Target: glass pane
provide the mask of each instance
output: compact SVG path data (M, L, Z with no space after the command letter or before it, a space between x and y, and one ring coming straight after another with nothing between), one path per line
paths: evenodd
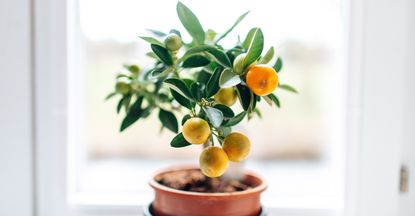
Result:
M300 94L294 94L278 89L275 93L280 97L282 108L270 107L264 102L260 104L265 119L256 118L238 128L248 134L253 145L251 158L264 159L306 159L317 160L323 158L333 151L330 147L341 141L341 134L337 134L341 127L343 116L339 104L343 103L344 86L340 80L344 73L341 69L343 57L343 24L339 3L334 0L281 0L277 1L258 0L250 1L188 1L189 5L198 16L205 28L211 28L220 33L227 29L239 15L246 11L252 10L248 16L224 42L230 47L239 34L243 38L251 27L259 26L264 30L266 47L275 46L277 54L284 59L284 68L280 75L280 82L290 84L296 87ZM150 63L144 54L149 50L148 44L137 37L141 35L152 35L144 29L152 28L167 31L173 27L185 32L176 16L175 1L154 0L146 2L130 0L117 1L81 0L80 5L80 21L85 54L84 62L86 93L84 108L85 112L86 140L89 155L93 157L117 157L185 158L196 159L200 148L196 146L180 149L171 149L169 143L174 134L166 130L161 133L157 115L153 114L149 119L139 122L122 133L117 132L124 113L117 115L115 111L117 99L104 102L105 96L114 89L115 74L121 70L123 63L137 63L144 67ZM188 41L188 37L183 38Z

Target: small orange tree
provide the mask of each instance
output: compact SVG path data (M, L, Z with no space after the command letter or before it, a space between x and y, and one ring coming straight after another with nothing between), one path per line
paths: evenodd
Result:
M244 134L237 132L232 132L232 127L238 124L245 118L250 119L255 115L262 116L257 104L263 100L272 105L281 106L278 97L273 93L277 87L288 91L297 92L291 86L279 83L278 74L283 66L280 58L274 58L274 47L269 48L263 55L264 37L260 28L252 28L243 41L237 40L234 46L228 49L224 48L220 43L245 17L249 12L242 14L230 28L221 35L210 29L205 31L196 16L182 2L177 3L177 13L181 22L192 38L189 43L183 42L180 31L173 29L167 34L157 30L149 30L155 37L140 37L150 44L151 51L146 54L155 61L151 67L142 70L136 65L125 65L126 71L117 75L115 91L106 98L121 95L117 108L117 114L124 107L126 115L121 124L120 132L124 130L141 118L146 118L154 111L158 111L158 116L163 128L166 128L177 134L171 141L171 146L176 148L183 147L193 144L207 144L200 156L200 168L205 175L211 177L217 177L223 174L228 166L228 161L238 162L246 158L250 150L250 141ZM231 107L239 100L242 111L236 115ZM176 114L183 116L181 122L183 132L179 132L179 125ZM187 109L188 114L182 114L182 108ZM220 145L215 146L214 135ZM274 60L275 64L267 65Z

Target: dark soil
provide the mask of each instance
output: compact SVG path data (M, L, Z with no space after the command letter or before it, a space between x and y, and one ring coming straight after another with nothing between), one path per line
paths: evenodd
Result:
M252 187L242 180L231 180L219 178L209 178L202 174L200 170L179 170L181 171L176 171L162 174L155 177L155 180L159 183L168 187L180 190L187 191L207 193L213 193L232 192L243 191Z

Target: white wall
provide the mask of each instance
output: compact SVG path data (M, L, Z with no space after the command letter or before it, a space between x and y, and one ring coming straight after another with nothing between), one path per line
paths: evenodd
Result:
M406 47L406 51L407 55L405 59L406 63L405 76L405 87L407 88L405 92L404 111L405 113L412 114L405 117L404 122L404 131L403 144L401 153L403 165L404 164L409 167L409 192L400 194L400 204L399 206L400 212L399 216L411 216L415 215L415 114L414 116L415 110L415 1L410 0L407 6L408 22L407 35L406 40L408 43Z
M0 97L1 101L0 108L0 144L1 148L0 155L0 215L5 216L31 216L33 211L32 198L32 164L32 105L31 56L30 1L24 0L3 1L0 1Z
M360 49L355 49L353 55L358 55L361 60L351 62L351 64L361 61L359 95L360 110L357 146L355 150L349 153L355 154L352 158L359 161L352 172L356 173L354 197L349 197L354 203L355 210L349 215L354 216L414 216L414 193L412 188L409 194L399 194L399 171L402 163L406 163L412 171L415 167L413 142L414 138L414 88L412 84L414 80L414 40L408 34L408 29L412 28L412 36L414 32L414 4L409 0L365 0L357 3L363 6L364 14L363 19L359 20L362 30L362 43ZM413 188L415 179L410 179Z

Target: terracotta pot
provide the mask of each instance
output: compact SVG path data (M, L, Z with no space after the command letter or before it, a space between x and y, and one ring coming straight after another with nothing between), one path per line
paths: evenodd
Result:
M257 216L261 213L260 197L260 193L266 189L266 185L262 179L252 172L245 171L245 180L253 186L253 188L244 191L227 193L204 193L184 191L171 188L160 184L153 179L150 182L150 186L154 188L155 192L155 198L152 204L152 214L156 216ZM193 166L176 166L158 172L155 176L169 172L174 172L178 170L194 170L199 168Z

